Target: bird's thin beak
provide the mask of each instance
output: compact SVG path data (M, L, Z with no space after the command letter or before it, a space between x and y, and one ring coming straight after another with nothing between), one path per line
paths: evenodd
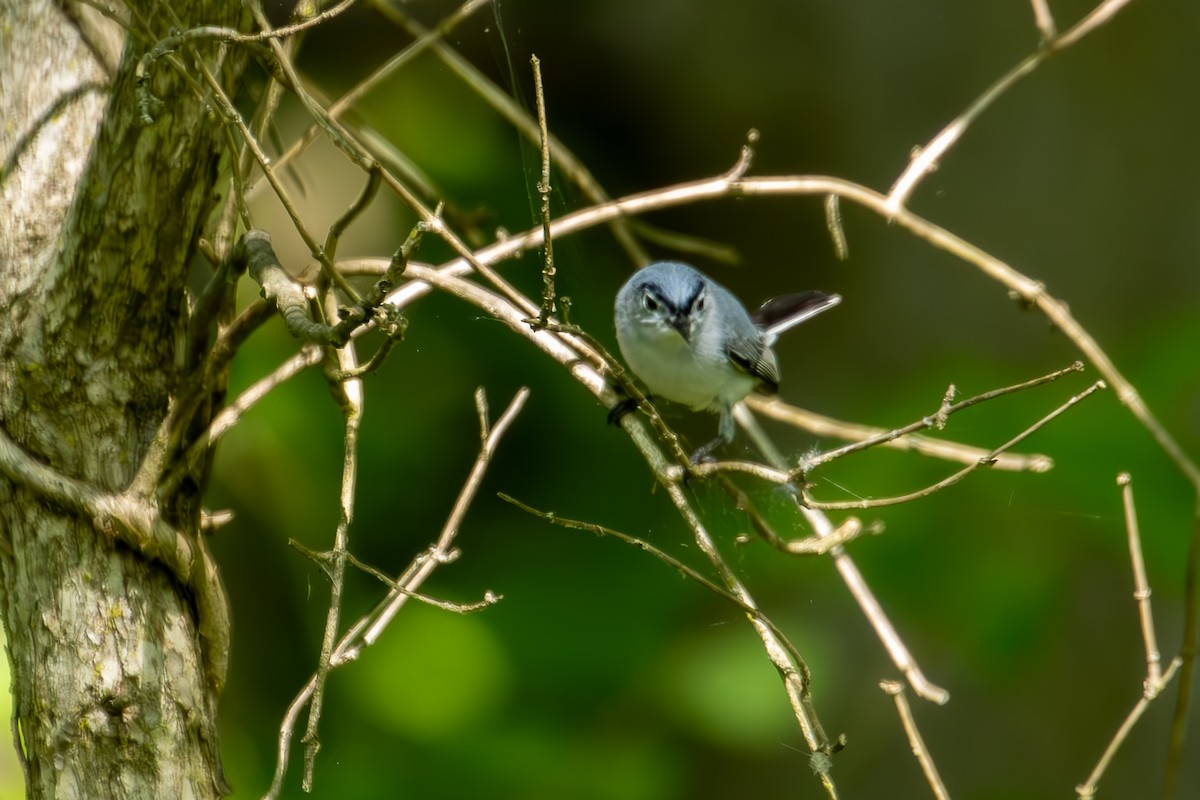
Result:
M689 342L690 332L690 326L688 317L684 314L676 313L669 316L669 324L678 332L685 342Z

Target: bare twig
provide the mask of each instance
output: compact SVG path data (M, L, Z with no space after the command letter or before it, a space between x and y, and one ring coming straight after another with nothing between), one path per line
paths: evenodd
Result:
M836 419L788 404L776 396L752 395L744 400L753 412L809 432L817 436L840 439L853 442L880 439L878 446L912 452L931 457L962 463L972 463L987 455L988 450L956 442L925 437L918 434L905 434L893 439L886 429ZM1048 455L1005 453L997 455L993 470L1045 472L1053 468L1055 462Z
M453 602L440 599L412 590L395 580L381 570L362 561L349 552L346 559L348 564L372 576L389 587L405 594L421 603L450 612L460 614L472 613L483 610L499 602L503 597L489 590L485 592L481 600L470 602ZM289 545L303 553L324 567L326 560L321 555L309 550L293 540L289 540Z
M437 45L440 39L481 8L490 4L491 0L467 0L456 11L442 19L434 29L421 31L413 42L403 49L384 64L328 106L328 114L333 119L339 119L351 107L398 70L432 45ZM288 164L304 152L319 135L322 128L314 123L273 162L276 170ZM252 181L249 189L257 188Z
M1039 8L1042 4L1041 0L1035 0L1035 13L1044 38L1042 47L1024 59L988 88L926 145L915 150L909 165L890 189L886 209L889 217L899 213L921 180L936 169L939 161L977 119L1014 85L1039 67L1044 61L1066 49L1112 18L1129 0L1103 0L1086 17L1060 36L1045 39L1046 31L1054 28L1046 10L1046 21L1042 18Z
M1051 382L1069 374L1082 371L1083 363L1077 361L1068 367L1031 380L982 393L955 403L948 402L952 393L947 393L936 413L903 427L881 433L817 455L803 458L795 471L799 474L806 474L817 467L863 449L893 441L910 434L931 428L943 428L947 419L950 415L984 402ZM981 454L970 462L976 464L984 458L991 460L999 455L996 451Z
M308 343L294 356L289 358L268 375L246 389L235 400L224 407L213 419L206 431L193 441L185 461L190 461L202 451L214 445L218 439L235 426L240 419L259 401L281 384L305 369L320 363L323 353L320 347Z
M927 679L855 564L841 544L835 544L827 549L845 584L878 636L896 667L902 672L917 695L938 704L945 704L949 699L949 693ZM733 407L734 416L769 462L786 466L773 444L744 405L740 403ZM834 539L842 529L835 525L823 511L801 505L798 494L793 486L792 498L800 515L806 520L816 539Z
M1144 692L1117 730L1095 767L1084 783L1076 787L1078 800L1091 800L1095 796L1099 782L1116 753L1149 705L1155 697ZM1175 657L1163 673L1160 684L1156 689L1155 695L1173 679L1182 662L1181 658Z
M948 691L932 682L927 678L866 582L857 566L839 544L830 550L836 567L848 589L872 626L896 668L904 675L910 686L919 697L942 706L951 699ZM836 529L822 511L800 507L802 512L818 537L830 537L836 533Z
M354 220L368 207L378 191L381 181L381 172L378 164L372 164L368 172L368 179L361 193L342 215L331 225L326 238L324 250L326 256L331 263L336 260L337 247L342 234Z
M415 559L398 579L386 598L371 612L359 619L339 640L327 659L329 671L358 658L363 648L374 642L387 623L381 621L386 613L389 621L408 597L412 597L423 582L439 565L453 560L458 553L452 546L459 527L500 439L516 418L528 397L530 391L523 387L517 393L497 422L484 430L480 453L437 541ZM271 786L264 796L264 800L271 800L279 797L287 770L291 743L300 712L313 698L321 676L319 669L301 689L290 705L280 726L276 768ZM486 603L494 602L495 596L490 593L484 597Z
M440 22L437 30L429 31L406 14L403 7L394 3L375 0L374 4L381 13L399 24L418 40L410 48L429 40L433 51L446 66L529 141L536 142L540 136L537 124L516 100L442 40L432 35L443 28L447 21ZM583 162L568 148L551 133L549 143L552 158L560 172L579 188L584 197L593 203L608 202L611 198ZM613 235L635 264L642 264L649 261L649 257L635 236L630 221L618 218L608 221ZM675 236L673 246L684 247L698 244L691 237ZM722 248L709 244L705 248L713 257L729 259L729 252L712 252ZM463 12L472 2L468 2L459 11Z
M329 386L342 410L345 426L339 517L329 558L330 598L318 667L315 674L307 727L303 740L305 744L305 765L302 781L304 792L311 792L316 758L320 748L318 729L323 706L324 690L329 672L333 668L332 655L339 635L342 594L344 587L345 563L349 542L349 529L354 516L358 468L358 444L363 408L362 382L330 380ZM331 354L342 370L351 369L356 366L356 352L352 345Z
M538 316L531 324L541 328L545 328L556 309L555 268L551 232L550 201L552 190L550 179L551 155L540 61L535 54L530 60L533 74L539 132L539 144L541 155L541 175L536 187L540 198L540 213L543 232L543 296Z
M762 619L775 633L793 656L805 682L810 680L810 672L801 654L776 625L759 609L746 603L736 595L678 559L645 540L602 525L560 516L554 512L542 511L526 504L505 493L498 493L501 499L530 514L538 517L551 524L574 530L582 530L601 536L614 538L643 550L709 591L734 604L745 613Z
M1151 605L1151 594L1143 557L1136 513L1133 500L1132 481L1130 473L1122 473L1116 478L1121 490L1135 588L1134 597L1138 604L1140 625L1144 641L1147 673L1143 683L1142 696L1119 727L1086 782L1076 788L1079 800L1089 800L1094 797L1100 781L1113 757L1148 706L1171 680L1184 661L1180 656L1172 660L1164 673L1161 668L1161 657L1158 649ZM1169 784L1166 789L1168 797L1172 788Z
M1048 382L1084 368L1081 362L1075 362L1072 366L1029 381L983 393L955 403L949 403L954 387L950 387L937 413L900 428L881 432L848 445L801 459L800 466L786 471L755 462L737 461L716 461L693 465L691 473L704 477L725 472L741 472L771 483L789 485L798 478L805 477L815 468L850 454L870 447L895 441L918 430L943 427L947 418L952 414L982 402ZM964 460L969 466L945 480L928 488L904 497L914 499L958 482L970 472L982 466L992 467L1007 449L1033 431L1029 430L1020 437L999 448L989 451L957 445L950 451L958 460ZM769 462L786 463L784 459L765 436L760 436L757 445L767 453ZM898 499L863 501L863 509L872 505L890 505L902 501ZM830 509L830 505L813 501L805 494L806 502L815 507ZM965 453L974 453L972 458L961 458ZM1093 386L1084 396L1099 387ZM1034 429L1048 421L1043 419Z
M420 585L438 564L453 559L452 546L468 509L473 501L500 440L523 407L529 395L528 388L521 388L493 427L489 426L486 416L486 407L482 389L477 390L476 399L480 409L481 448L469 475L453 507L450 515L438 539L412 575L398 582L410 590ZM375 642L406 601L407 594L394 591L394 595L383 603L382 609L361 635L362 646L369 646Z
M1048 42L1054 39L1057 34L1055 22L1046 0L1032 0L1032 5L1036 23L1043 42Z
M910 706L906 698L903 682L886 680L880 682L880 688L893 698L911 748L937 800L949 800L950 796L938 772L931 755L918 729Z
M1161 655L1158 647L1153 619L1150 588L1143 557L1136 511L1134 506L1132 479L1129 473L1121 473L1117 480L1121 489L1135 588L1134 597L1138 605L1139 614L1146 654L1147 672L1144 684L1144 691L1151 696L1156 693L1162 681L1161 666Z
M747 614L748 619L758 635L770 660L782 679L796 719L811 753L810 766L831 798L837 798L836 787L832 778L829 757L832 747L816 715L805 674L774 630L764 622L759 614ZM668 479L660 464L657 473L669 496L693 534L693 538L699 549L718 573L727 590L743 604L757 610L757 604L748 590L722 557L707 529L693 508L679 481Z
M1005 443L996 448L984 457L941 480L920 490L892 497L830 502L813 500L804 490L804 501L807 506L826 510L865 509L904 503L925 497L957 483L977 469L990 466L991 459L997 454L1015 446L1054 419L1096 391L1105 387L1104 381L1098 381L1086 390L1070 398L1062 405Z

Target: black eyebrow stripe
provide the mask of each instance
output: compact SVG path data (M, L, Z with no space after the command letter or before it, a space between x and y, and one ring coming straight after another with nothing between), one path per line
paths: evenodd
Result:
M655 281L646 281L642 283L642 290L652 294L654 298L673 312L678 311L666 297L660 286Z
M704 290L704 283L697 281L695 285L696 289L689 298L685 301L684 308L690 314L694 304Z

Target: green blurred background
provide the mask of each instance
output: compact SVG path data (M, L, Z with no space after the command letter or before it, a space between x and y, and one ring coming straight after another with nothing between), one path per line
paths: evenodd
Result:
M367 384L353 553L394 573L434 539L470 467L479 440L471 392L484 386L495 418L520 385L533 389L527 409L507 436L457 540L462 559L440 568L424 590L449 601L477 601L488 588L505 599L469 617L411 605L376 646L330 678L313 796L613 800L821 795L778 678L735 609L633 547L537 521L499 500L495 493L638 535L698 566L689 534L623 433L605 425L605 409L532 347L455 299L433 295L409 310L408 337ZM1056 459L1049 474L981 473L933 498L864 515L887 523L886 534L856 542L850 550L929 677L953 694L945 708L914 700L917 719L953 796L983 799L1071 797L1138 696L1145 671L1116 474L1133 473L1163 653L1180 647L1182 578L1193 497L1185 482L1110 393L1098 394L1020 447ZM938 0L822 2L679 0L502 0L468 20L448 41L532 110L528 54L541 57L551 127L615 196L716 174L732 165L748 128L762 132L753 173L839 175L885 191L910 156L989 84L1039 45L1029 4ZM1188 0L1143 1L1023 82L991 108L914 195L911 208L1047 284L1101 343L1187 450L1200 457L1199 282L1200 5ZM650 223L731 244L743 257L739 267L696 261L748 302L810 286L844 295L842 306L780 344L784 399L828 415L892 428L934 411L950 382L966 396L1064 367L1078 356L1041 316L1021 312L999 285L863 210L843 204L850 260L837 262L815 197L692 204L651 216ZM315 666L329 595L322 573L286 544L328 549L337 519L342 424L320 376L310 371L272 394L221 444L208 505L237 513L214 541L235 612L233 663L221 717L227 771L238 797L259 796L271 781L282 714ZM849 738L832 771L844 798L929 797L881 679L899 677L826 558L785 558L758 543L735 549L732 538L749 526L713 488L693 489L731 563L808 659L817 710L829 733ZM431 54L423 55L367 98L348 119L391 140L485 236L534 226L537 153ZM299 66L317 88L336 97L411 40L366 2L308 36ZM573 298L573 319L610 345L612 295L634 267L603 230L555 242L560 291ZM956 467L911 455L874 451L822 472L815 492L824 499L890 495L930 484ZM1096 379L1091 372L952 417L946 437L991 447L1004 441ZM1101 797L1158 797L1175 686L1135 730L1101 785ZM316 146L297 167L292 187L309 227L322 232L361 188L362 177L329 147ZM345 237L339 256L391 254L414 222L406 208L384 196ZM234 393L261 377L298 347L273 320L234 363ZM255 214L297 271L308 255L265 194ZM378 583L353 573L343 615L353 621L380 597ZM1200 720L1195 712L1180 798L1200 792ZM710 434L715 419L667 407L668 421L696 441ZM503 267L519 288L539 292L538 253ZM455 7L439 0L402 6L428 26ZM1089 9L1089 1L1051 3L1063 29ZM586 205L560 174L557 214ZM303 751L294 745L285 796L298 797ZM746 481L767 512L784 519L780 496ZM833 444L778 429L790 452ZM285 107L285 140L306 122ZM447 251L430 241L419 257L436 263Z

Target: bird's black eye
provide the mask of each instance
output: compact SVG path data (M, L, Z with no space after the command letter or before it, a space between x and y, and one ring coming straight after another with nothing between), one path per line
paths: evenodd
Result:
M697 311L703 311L705 308L707 294L701 294L696 300L693 308Z
M659 302L656 300L651 292L645 291L642 296L643 306L650 311L656 311L659 307Z

